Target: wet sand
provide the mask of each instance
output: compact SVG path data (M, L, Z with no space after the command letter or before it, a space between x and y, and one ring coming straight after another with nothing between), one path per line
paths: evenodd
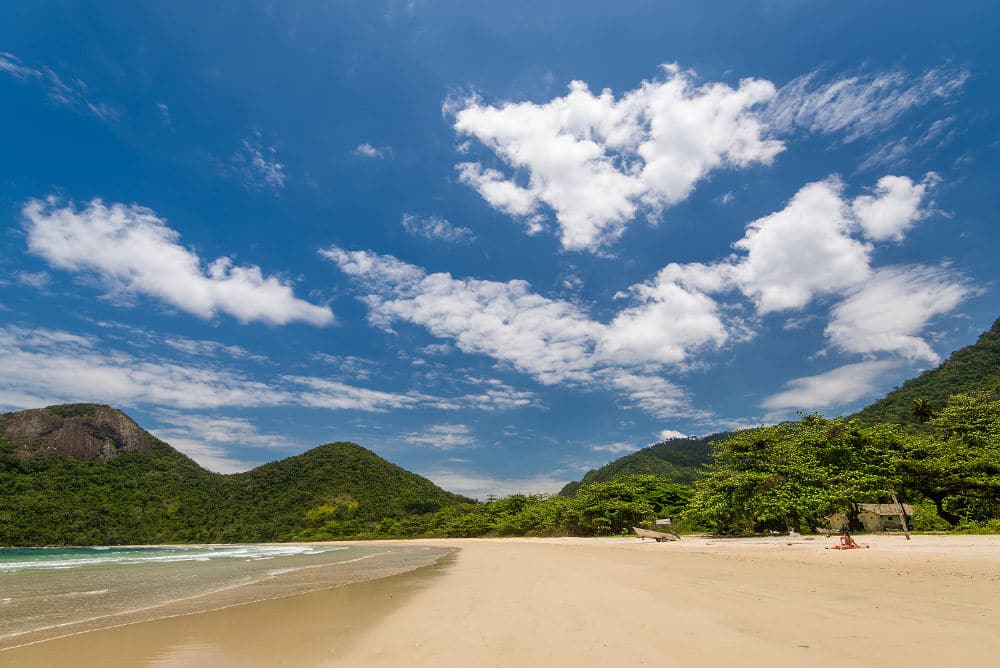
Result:
M765 539L713 540L686 537L679 543L643 543L635 539L493 539L411 541L406 543L459 547L459 552L435 565L402 575L336 589L78 635L0 653L0 665L23 666L309 666L482 666L737 665L741 666L860 665L871 666L996 665L1000 647L1000 537L926 536L873 536L858 540L872 549L848 551L824 550L836 540L778 537Z

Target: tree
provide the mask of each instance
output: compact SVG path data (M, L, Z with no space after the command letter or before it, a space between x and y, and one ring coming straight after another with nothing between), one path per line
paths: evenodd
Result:
M933 501L940 517L954 526L964 520L981 520L996 517L1000 510L1000 402L989 393L976 392L953 396L944 408L929 422L931 433L911 435L901 441L895 465L904 486Z
M916 420L921 423L925 423L932 419L937 412L937 407L931 402L925 398L918 398L913 401L911 407L911 413Z
M697 484L688 513L689 518L713 521L720 532L745 532L778 527L801 531L804 526L816 526L827 513L848 508L851 503L887 497L892 481L886 462L885 450L877 445L886 434L871 434L854 423L825 419L818 415L807 415L801 421L740 432L715 446L707 475Z

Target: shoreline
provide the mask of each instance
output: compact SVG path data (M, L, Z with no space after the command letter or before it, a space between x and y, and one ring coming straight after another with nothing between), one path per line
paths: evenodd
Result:
M872 549L847 551L825 550L835 539L787 536L745 539L686 538L674 543L641 542L636 539L534 538L381 540L368 545L423 545L453 549L434 564L405 573L325 590L86 633L0 653L0 665L37 666L85 665L227 666L446 665L609 665L669 663L680 665L842 665L844 661L877 666L952 665L992 665L1000 650L1000 638L995 632L995 601L1000 599L1000 536L915 536L912 541L894 535L862 537Z

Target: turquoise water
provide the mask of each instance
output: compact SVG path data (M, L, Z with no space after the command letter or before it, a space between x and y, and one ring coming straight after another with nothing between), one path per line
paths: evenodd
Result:
M168 616L186 614L322 589L399 573L432 563L448 551L420 546L337 545L224 545L218 546L28 548L0 548L0 649L93 629Z

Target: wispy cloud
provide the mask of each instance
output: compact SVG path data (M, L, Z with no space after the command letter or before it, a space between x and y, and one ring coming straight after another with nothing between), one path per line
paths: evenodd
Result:
M532 393L517 390L498 381L483 381L483 386L449 396L435 395L415 390L396 392L373 389L319 376L285 375L263 378L252 377L243 371L223 366L218 361L181 363L154 355L144 349L141 355L110 347L103 339L75 335L66 331L0 325L0 405L12 408L28 408L62 402L97 401L118 406L151 406L164 408L213 410L230 407L297 406L331 410L349 410L369 412L409 409L505 411L538 405L538 397ZM195 346L196 353L205 349Z
M155 414L159 426L150 430L153 435L176 448L210 470L222 473L231 473L248 470L261 463L233 457L232 452L237 447L272 448L286 448L295 444L285 436L260 432L255 424L248 419L235 417L181 413L169 410L160 410Z
M563 472L555 472L527 477L505 478L478 473L440 467L420 472L444 489L483 501L490 496L502 497L517 493L528 494L549 494L558 492L570 480L570 476Z
M204 266L200 257L179 243L180 235L152 210L137 205L113 204L109 206L96 199L80 210L71 203L62 207L54 197L43 200L30 200L22 209L29 251L44 258L55 268L97 277L111 295L146 295L201 318L212 318L219 312L231 315L241 322L262 321L277 326L300 320L318 326L330 325L334 319L329 307L314 305L294 297L292 286L276 276L264 276L260 268L254 265L235 266L229 257L220 257Z
M66 78L47 66L36 67L25 64L16 56L7 52L0 52L0 71L19 80L34 82L45 91L50 100L60 105L90 114L104 121L113 121L119 117L119 112L109 104L93 101L89 96L87 83L77 78Z
M764 117L768 124L778 132L787 133L800 129L819 134L842 134L845 141L850 142L871 136L895 124L906 112L934 101L950 99L961 91L969 77L968 71L958 68L943 66L930 69L915 77L902 71L867 73L824 81L819 72L815 71L800 77L783 86L770 102Z
M273 193L278 193L286 186L285 164L278 160L276 147L272 145L263 145L261 133L257 132L253 136L243 139L241 143L241 149L234 153L230 159L234 170L241 179L244 186L247 190L269 191Z
M461 244L471 243L475 238L475 234L468 228L453 225L446 219L436 216L421 217L416 215L407 213L402 216L401 222L404 229L409 235L430 240L435 240Z
M369 159L384 160L391 160L393 157L393 152L390 146L377 146L367 143L362 143L355 147L351 152L356 156Z
M472 446L476 444L476 438L472 431L466 424L437 424L430 426L419 432L410 432L402 435L403 440L412 444L432 447L443 450L447 450Z
M835 409L849 404L873 393L883 376L900 366L899 361L879 360L845 365L817 375L793 379L787 382L784 390L768 397L762 403L762 407L772 412L771 418L776 419L797 410L809 411Z

